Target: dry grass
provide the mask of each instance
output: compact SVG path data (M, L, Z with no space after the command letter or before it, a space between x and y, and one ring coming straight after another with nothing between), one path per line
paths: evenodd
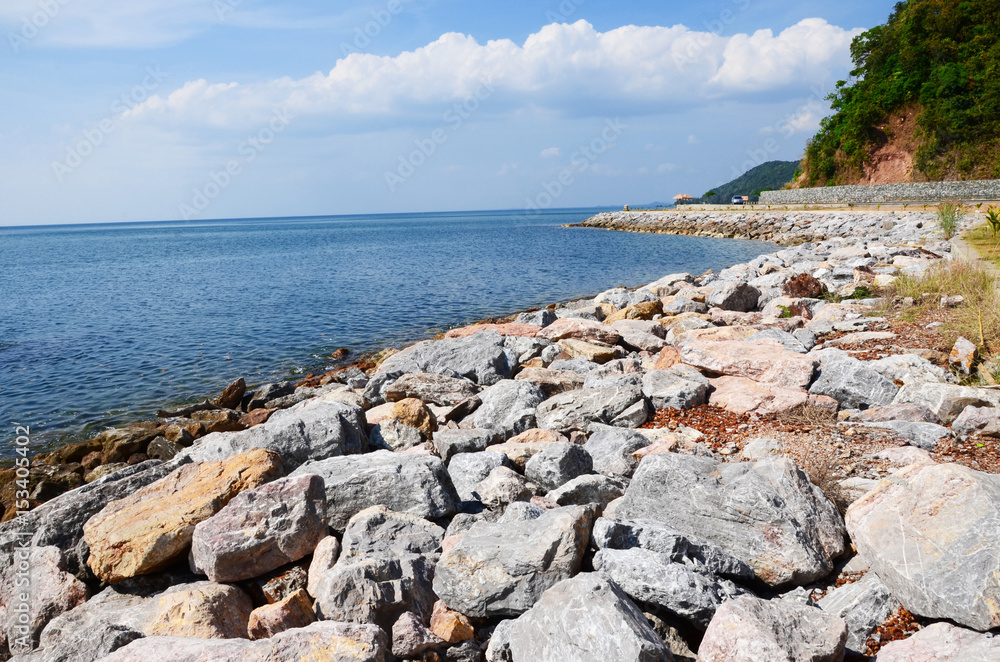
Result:
M949 311L941 333L951 344L961 335L979 347L981 357L986 360L993 356L1000 357L1000 297L995 276L983 265L961 260L954 260L936 265L922 276L901 276L894 285L894 295L901 297L910 297L922 303L911 312L918 313L922 310L939 307L941 298L947 296L963 296L965 304Z
M820 488L826 496L837 508L841 515L845 514L850 502L848 498L840 484L841 477L838 472L836 460L822 455L802 461L802 469L813 484Z

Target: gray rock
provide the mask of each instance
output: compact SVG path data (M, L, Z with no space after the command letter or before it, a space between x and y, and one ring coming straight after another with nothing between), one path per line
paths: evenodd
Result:
M607 506L610 502L623 496L628 483L620 478L615 478L599 475L582 475L567 482L560 487L547 493L546 497L561 506L595 504L601 509Z
M224 432L209 434L179 456L194 462L219 461L256 448L274 451L281 456L283 465L289 471L311 460L361 453L367 450L366 425L364 413L360 408L338 402L327 402L313 400L293 408L277 412L264 424L239 432Z
M315 609L317 617L323 620L363 624L377 624L388 632L402 613L409 611L419 616L424 623L429 621L436 598L430 583L434 573L433 561L423 556L410 554L397 557L376 556L356 557L348 561L340 560L334 568L323 574L316 588Z
M442 639L429 630L416 615L409 612L404 612L392 627L392 653L399 658L412 658L421 656L424 652L442 647L446 644Z
M755 309L761 294L760 290L750 284L742 283L726 283L713 290L707 300L707 304L711 307L717 307L726 310L741 312L748 312Z
M651 402L654 409L689 409L706 403L710 386L709 380L694 368L681 364L665 370L651 370L642 377L642 392Z
M443 461L435 457L399 454L382 450L362 456L336 457L308 463L295 470L292 475L316 474L324 479L327 498L327 524L336 530L343 531L352 516L371 506L382 505L394 511L407 513L430 519L436 519L453 514L456 509L457 496Z
M596 304L606 303L614 306L620 310L641 303L656 301L659 297L651 291L642 289L633 291L628 290L624 288L616 288L602 293L595 297L594 302Z
M599 389L584 389L558 394L539 405L536 411L536 420L539 428L562 431L577 430L587 431L594 423L615 425L615 421L624 414L628 414L620 422L619 427L629 427L646 412L645 400L640 387L629 384Z
M528 429L535 427L535 409L547 398L540 387L532 382L525 381L503 380L488 388L480 394L482 404L476 412L473 421L477 428L492 430L506 439L521 433Z
M524 477L507 467L502 466L494 469L475 488L473 496L489 509L500 511L517 502L528 501L535 494L531 484Z
M925 406L912 404L894 404L878 407L872 407L860 412L852 413L850 422L879 422L900 421L936 423L940 422L936 415Z
M234 582L257 577L309 555L328 532L325 524L326 496L322 478L315 475L302 475L297 477L280 479L257 488L239 493L215 515L195 525L191 546L191 568L193 572L206 575L214 582Z
M419 343L407 348L385 360L373 376L365 391L365 398L375 406L385 401L385 389L393 382L406 373L434 373L456 378L465 378L480 386L489 386L510 377L518 357L504 347L503 338L496 332L484 331L467 338L447 339Z
M340 559L346 563L362 558L375 556L382 557L399 557L411 554L433 556L439 553L446 530L422 518L408 514L394 512L383 506L376 506L360 512L351 519L344 533Z
M544 309L533 313L521 313L516 319L516 323L523 324L529 324L544 327L548 326L555 322L558 318L553 310Z
M877 658L877 662L943 662L947 661L976 662L1000 662L1000 638L960 628L948 623L933 623L904 640L889 642L880 649Z
M620 387L630 387L632 386L641 388L642 380L642 375L635 373L626 373L618 371L606 371L602 368L589 373L584 381L583 388L590 389L596 389Z
M548 370L571 371L584 376L584 377L592 371L601 368L598 364L582 359L560 359L552 362L548 367Z
M592 456L593 470L607 476L631 477L639 464L639 460L631 454L650 445L650 440L637 431L607 426L593 425L592 434L583 448Z
M507 616L521 614L532 607L545 590L579 572L589 537L593 514L589 508L574 506L550 510L535 519L524 521L477 522L464 534L458 545L443 554L435 570L434 591L449 607L471 617Z
M707 627L717 608L726 600L732 599L746 593L731 582L720 579L690 566L672 562L665 556L646 549L634 548L625 550L605 549L598 551L594 559L594 566L597 571L618 586L636 601L655 605L691 622L702 628Z
M992 407L985 407L967 406L952 424L952 430L957 436L965 437L977 433L984 436L995 437L1000 437L1000 409Z
M427 441L423 432L404 423L398 419L387 418L372 428L369 435L369 446L373 449L380 449L392 451L404 451L414 447L419 446Z
M167 461L172 460L175 456L183 451L183 447L176 442L170 441L160 435L150 442L146 452L149 457L156 460Z
M320 581L325 574L334 567L339 559L341 549L339 540L333 536L327 536L317 545L309 565L307 575L307 592L312 596L316 595Z
M903 468L849 508L846 516L847 528L860 555L905 608L915 614L937 619L946 619L982 631L1000 626L1000 614L995 606L1000 602L1000 509L1000 477L974 471L960 464L913 465Z
M935 450L940 442L951 437L951 431L947 428L932 423L901 421L889 421L877 423L863 423L858 425L892 430L899 438L907 440L912 445L929 450Z
M10 662L95 662L103 659L110 654L136 640L145 637L143 633L127 626L102 623L85 631L75 632L72 636L54 643L50 646L25 655L15 656Z
M669 316L678 315L689 312L702 314L708 312L708 306L703 303L697 302L683 296L677 295L674 299L663 306L664 314Z
M417 398L426 403L442 406L453 406L478 394L479 388L471 380L432 373L417 373L415 374L405 374L393 382L385 391L386 401L395 402L410 398Z
M671 652L645 619L642 613L622 590L596 573L586 573L559 583L548 589L533 608L514 621L504 621L495 631L487 652L489 662L568 662L669 662L672 658Z
M636 548L651 551L673 563L682 563L708 574L718 575L739 581L749 581L755 578L754 570L747 564L716 545L689 535L685 535L663 523L652 520L627 521L606 516L595 521L592 542L597 549L627 550Z
M482 653L479 642L472 640L468 640L455 645L451 646L444 651L444 662L481 662L482 658Z
M492 451L475 453L462 453L454 456L448 466L448 472L461 502L478 500L475 492L480 482L489 476L494 469L503 466L509 466L510 462L504 453Z
M447 463L457 454L474 453L484 452L494 440L494 434L493 430L475 429L441 429L436 432L434 438L434 447L440 457Z
M839 662L844 659L848 625L843 620L812 607L781 600L766 601L752 596L744 596L724 603L719 609L706 631L699 650L699 662L744 662L779 661Z
M581 446L564 442L555 442L548 445L539 453L529 459L525 467L525 474L528 479L547 490L554 490L577 477L591 472L593 468L591 455Z
M305 627L282 632L269 639L254 641L242 639L218 640L156 636L137 640L114 653L100 662L147 662L154 660L177 662L270 662L296 662L309 659L321 659L333 662L385 662L391 650L386 634L378 628L370 625L357 625L329 622L318 622Z
M808 329L799 329L792 332L792 336L801 343L807 352L812 350L817 344L816 334L812 331Z
M808 347L794 335L778 329L766 329L750 337L745 341L752 343L761 340L776 340L787 350L799 353L807 353L815 344L815 338L813 337L812 345Z
M893 404L913 404L925 406L933 412L943 424L949 424L956 420L967 407L987 407L996 406L992 399L1000 396L981 389L948 384L932 383L914 383L905 385L894 399Z
M825 395L835 398L843 408L862 409L878 405L889 405L900 390L895 384L868 367L863 362L853 358L840 350L828 349L811 352L810 355L819 358L821 363L818 375L809 388L809 392L816 395Z
M597 305L585 305L580 307L571 309L569 308L560 308L555 311L558 318L579 319L583 319L596 322L602 322L605 317L603 309Z
M891 381L900 381L904 383L923 382L932 382L943 383L947 382L949 375L944 369L919 356L912 354L899 354L868 362L868 366Z
M268 402L293 394L295 390L294 383L290 381L271 383L264 384L257 388L249 397L246 410L251 411L255 409L262 408L266 406Z
M824 611L844 620L848 626L847 648L863 654L869 637L876 628L897 611L900 605L892 596L889 590L873 573L869 573L859 581L834 589L818 602L817 606Z
M783 458L769 459L753 463L722 463L709 458L684 455L662 454L647 457L636 472L621 505L616 512L618 517L632 520L649 519L660 521L685 534L710 541L752 566L758 577L772 586L807 583L829 574L833 567L832 560L842 554L845 548L843 523L835 507L792 461Z
M543 349L540 356L545 365L551 365L562 353L562 349L558 344L553 344Z

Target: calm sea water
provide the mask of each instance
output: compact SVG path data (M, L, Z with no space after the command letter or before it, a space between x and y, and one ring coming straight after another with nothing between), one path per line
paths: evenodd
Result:
M327 367L326 356L342 346L358 352L419 339L444 329L486 317L509 314L528 307L586 296L620 285L636 286L676 271L700 272L745 261L769 251L771 245L753 242L563 228L559 225L582 221L600 210L555 210L527 218L520 213L491 212L215 221L211 222L0 228L0 425L0 457L9 456L14 436L10 420L32 427L38 448L69 438L83 438L109 426L151 417L155 410L216 394L224 385L243 375L251 385Z

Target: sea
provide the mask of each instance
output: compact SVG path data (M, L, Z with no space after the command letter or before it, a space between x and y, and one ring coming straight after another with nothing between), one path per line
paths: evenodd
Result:
M636 287L671 273L717 270L775 250L768 243L561 227L584 220L605 209L563 209L529 214L503 211L18 227L0 227L0 426L0 461L12 457L17 426L28 426L34 453L131 422L153 419L155 411L211 397L240 376L251 386L332 368L331 353L344 347L354 355L428 338L450 328L551 303L592 296L616 286Z

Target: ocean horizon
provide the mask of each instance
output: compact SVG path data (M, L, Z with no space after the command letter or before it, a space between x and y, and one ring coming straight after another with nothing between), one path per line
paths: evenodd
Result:
M701 273L746 261L771 250L769 243L695 237L622 233L561 226L582 221L607 208L549 210L525 215L524 210L179 221L0 227L0 253L5 289L0 306L0 419L31 426L37 450L94 435L106 428L152 418L156 410L209 398L239 376L252 385L332 368L331 353L345 347L354 355L421 340L453 327L538 306L591 296L616 286L636 287L673 272ZM11 457L7 438L0 445L0 460Z

